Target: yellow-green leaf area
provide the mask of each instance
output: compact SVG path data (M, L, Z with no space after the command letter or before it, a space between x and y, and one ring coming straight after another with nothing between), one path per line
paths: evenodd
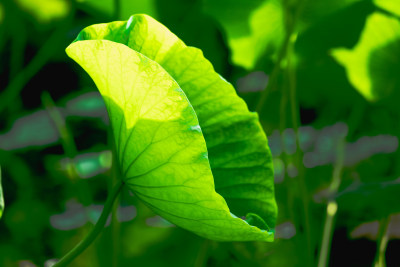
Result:
M116 151L119 162L123 180L136 196L156 212L173 223L206 238L223 241L273 241L273 233L251 225L232 214L224 198L215 191L213 177L207 155L207 148L196 113L188 99L178 84L162 66L140 53L123 44L106 40L87 40L72 43L67 49L67 54L84 68L94 81L104 99L108 112L116 145Z

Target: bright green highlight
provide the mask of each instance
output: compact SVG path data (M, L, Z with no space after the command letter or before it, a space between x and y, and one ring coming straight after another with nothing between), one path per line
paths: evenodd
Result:
M400 1L396 0L374 0L375 5L385 10L398 16L400 16Z
M273 241L273 233L250 225L239 218L249 213L257 214L268 225L274 227L277 211L274 195L272 161L266 138L258 121L257 115L248 111L246 104L237 96L233 87L215 72L200 50L187 46L160 23L145 15L135 15L127 22L117 22L90 26L82 31L75 42L67 48L67 53L83 67L92 77L104 98L109 112L124 180L135 194L156 212L173 223L207 238L217 240L234 241L256 240Z
M396 60L396 56L399 52L398 45L400 34L400 23L398 19L376 12L369 16L367 20L366 25L357 44L353 49L339 48L332 51L333 57L345 68L349 80L354 87L369 101L375 101L387 96L398 86L397 81L398 73L396 73L398 69L398 64Z
M66 0L50 0L52 1L46 0L17 0L16 2L22 9L31 14L41 23L48 23L54 20L61 19L65 17L70 11L70 3Z

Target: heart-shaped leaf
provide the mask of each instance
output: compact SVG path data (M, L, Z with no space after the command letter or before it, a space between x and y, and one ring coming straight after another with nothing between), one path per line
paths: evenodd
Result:
M274 195L272 161L266 138L258 121L257 115L248 111L245 102L238 97L233 87L214 71L199 49L188 47L160 23L145 15L134 15L126 22L117 22L90 26L82 31L75 42L67 48L68 55L79 63L92 77L105 100L115 137L117 152L124 180L133 192L158 213L175 224L208 238L218 240L273 240L273 233L250 225L239 217L248 215L265 222L256 224L274 228L277 210Z

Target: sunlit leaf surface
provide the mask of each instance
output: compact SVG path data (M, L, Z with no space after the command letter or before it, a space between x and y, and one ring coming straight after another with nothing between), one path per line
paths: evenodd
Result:
M218 240L259 240L270 241L274 238L272 233L250 225L236 216L244 216L249 212L259 214L268 225L275 226L276 206L274 201L271 158L266 139L255 114L248 112L246 105L236 94L232 86L214 72L210 63L203 58L200 50L187 47L163 26L147 16L134 16L129 21L97 25L87 28L79 35L78 40L67 49L67 53L80 64L92 77L104 98L111 121L124 180L137 195L155 211L172 222L205 237ZM209 163L213 168L217 190L228 200L230 211L223 197L214 191L214 182ZM119 43L103 40L86 40L82 39L110 39ZM207 146L209 150L210 163L207 156Z
M399 50L400 38L400 23L398 19L376 12L368 17L366 24L360 39L354 48L350 50L343 48L333 49L332 54L334 57L346 70L348 78L354 87L369 101L375 101L388 96L395 90L399 89L398 76L398 70L400 66Z

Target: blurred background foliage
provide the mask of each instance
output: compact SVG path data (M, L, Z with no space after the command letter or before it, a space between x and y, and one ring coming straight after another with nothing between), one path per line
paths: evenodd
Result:
M201 48L218 72L234 85L251 110L258 112L274 157L276 191L279 213L275 243L222 243L205 240L172 225L156 215L127 191L123 192L108 225L95 243L74 262L74 266L278 266L382 266L400 266L400 179L400 154L398 147L400 132L400 2L396 0L190 0L0 0L0 161L6 209L0 222L0 266L49 266L82 239L99 216L113 177L111 143L108 137L108 119L102 99L87 74L66 56L64 50L82 28L92 24L128 19L131 14L146 13L163 23L189 45Z

